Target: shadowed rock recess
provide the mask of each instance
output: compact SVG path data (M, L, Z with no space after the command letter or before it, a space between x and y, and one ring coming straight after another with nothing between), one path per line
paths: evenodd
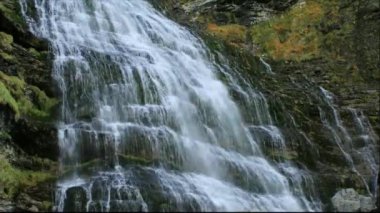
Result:
M67 0L53 1L31 0L0 0L0 211L288 211L330 211L379 212L380 58L380 9L378 0L94 0Z

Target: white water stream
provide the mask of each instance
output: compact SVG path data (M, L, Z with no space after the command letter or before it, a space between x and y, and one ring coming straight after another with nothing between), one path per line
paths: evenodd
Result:
M205 45L187 30L156 11L148 2L141 0L22 0L21 4L33 33L50 41L54 57L54 76L62 91L62 114L59 132L62 171L68 171L59 182L56 195L56 211L94 211L143 211L162 210L197 211L310 211L314 208L304 196L300 186L296 194L290 189L289 180L299 184L296 180L304 177L290 164L284 164L283 168L289 176L285 176L267 161L260 148L260 137L253 137L243 120L237 104L231 99L227 88L216 76L217 69L208 57ZM274 141L281 149L286 145L279 130L272 125L264 97L253 91L241 92L251 103L254 125L271 135ZM36 18L31 18L26 12L32 1L35 7ZM105 163L95 166L90 166L99 160ZM136 160L139 164L131 165Z

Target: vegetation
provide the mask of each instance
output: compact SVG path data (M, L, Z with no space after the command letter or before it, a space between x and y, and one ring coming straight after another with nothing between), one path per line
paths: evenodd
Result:
M339 0L306 0L300 2L283 13L271 17L266 21L262 21L251 26L244 26L231 20L231 23L220 25L215 24L213 19L206 14L199 15L197 20L207 25L205 31L216 37L225 41L229 44L236 47L241 47L246 43L252 43L260 48L258 53L274 60L286 60L301 61L319 58L324 58L334 60L343 60L344 54L341 48L353 48L345 46L346 41L351 34L354 28L354 17L353 13L347 13L343 14ZM231 16L228 12L225 16Z
M16 27L19 29L25 29L26 27L26 25L22 17L16 12L14 11L19 11L19 7L18 1L12 0L4 0L0 1L0 13L6 18L11 21L14 25Z
M13 167L9 162L4 156L0 154L0 169L1 173L0 178L0 199L11 199L19 193L23 189L35 186L39 183L46 181L54 178L53 174L46 172L38 171L40 172L25 170L21 170Z
M339 0L306 0L300 2L288 11L280 15L274 17L267 21L254 25L251 29L251 33L252 39L256 44L260 44L262 48L262 53L275 60L290 60L301 61L319 57L331 58L334 60L341 59L339 52L339 48L333 48L344 42L348 35L353 29L353 23L349 21L350 17L341 17L339 5Z
M300 60L306 59L320 55L320 36L318 30L314 27L321 20L323 13L322 5L315 1L308 1L295 7L294 7L284 14L277 17L273 18L268 21L260 23L252 28L252 38L256 43L261 44L265 53L266 53L274 59L283 59L287 60L291 59Z
M3 32L0 32L0 46L8 49L12 49L12 46L11 46L13 42L13 36Z
M229 44L238 47L242 45L246 42L246 35L247 31L246 27L243 26L238 24L231 24L227 25L219 26L213 23L209 23L207 27L207 31L213 35L220 38L225 41Z
M26 84L25 81L18 77L14 76L9 76L0 71L0 104L8 105L15 113L15 117L18 118L21 116L28 116L33 118L42 119L49 119L52 108L57 104L57 100L49 97L42 91L37 87Z

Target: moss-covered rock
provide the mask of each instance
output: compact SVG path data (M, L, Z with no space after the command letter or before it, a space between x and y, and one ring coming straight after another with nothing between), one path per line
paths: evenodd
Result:
M46 94L37 87L26 84L24 80L14 76L9 76L0 71L0 89L2 92L0 98L0 104L7 104L11 107L15 114L17 120L20 116L28 116L35 119L47 119L52 118L51 113L53 107L59 102L53 98L49 98Z
M43 182L54 177L51 173L45 172L41 172L22 170L15 168L2 156L0 156L0 168L2 172L0 176L0 185L2 185L0 192L0 197L7 199L11 199L15 197L20 191L31 186L35 186L39 183Z
M10 209L17 210L30 210L32 207L40 211L51 211L51 205L46 205L50 202L51 184L55 181L56 173L57 163L53 161L27 155L21 150L17 151L10 143L5 144L3 143L0 147L0 168L1 172L0 177L0 200L7 201L11 201L8 204ZM0 204L0 210L2 207L1 202Z
M47 42L33 36L21 15L19 0L0 0L0 7L0 201L0 209L23 211L51 211L51 199L52 187L57 167L55 162L45 158L58 159L58 147L56 131L54 126L55 110L58 105L56 89L53 85L51 74L51 63L49 58Z
M27 27L22 17L20 16L19 11L19 7L20 7L17 1L13 0L2 0L0 3L0 12L2 17L12 22L14 26L15 27L21 29L26 29Z
M12 49L13 37L13 36L3 32L0 32L0 44L3 48Z

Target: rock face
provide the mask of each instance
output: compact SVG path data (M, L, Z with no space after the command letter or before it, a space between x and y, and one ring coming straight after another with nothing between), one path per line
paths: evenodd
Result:
M33 36L29 31L21 15L19 2L15 0L1 0L0 5L0 172L0 212L13 210L20 211L47 211L51 210L52 190L51 185L54 180L57 167L58 150L57 135L54 125L54 112L58 103L55 90L51 76L51 68L47 42Z
M51 68L47 43L34 37L28 31L26 26L20 13L20 7L18 1L14 0L0 1L0 88L1 92L0 97L0 130L2 135L8 135L10 140L22 148L29 154L38 155L43 153L50 152L50 159L57 159L57 144L54 134L47 133L56 131L52 124L54 118L53 114L58 102L53 96L55 92L51 75ZM44 151L35 150L42 146L47 147ZM45 133L39 132L42 128ZM43 139L44 144L40 143ZM35 137L31 137L34 133Z
M373 199L370 197L359 195L354 189L350 188L348 189L343 189L337 192L332 199L332 203L335 210L339 212L368 212L375 209L376 208Z

